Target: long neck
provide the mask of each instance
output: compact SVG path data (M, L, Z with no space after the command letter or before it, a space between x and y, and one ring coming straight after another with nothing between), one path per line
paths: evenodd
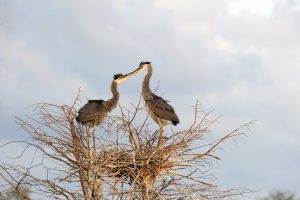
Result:
M111 91L113 95L113 97L107 101L107 108L109 112L114 108L117 106L119 99L119 93L117 89L118 84L114 81L113 81L111 85Z
M150 88L149 84L152 74L152 69L151 65L148 65L147 69L147 73L145 77L143 82L142 91L143 95L145 95L152 92Z

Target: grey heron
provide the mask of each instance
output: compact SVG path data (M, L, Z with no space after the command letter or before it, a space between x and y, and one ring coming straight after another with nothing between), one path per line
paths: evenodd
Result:
M152 67L151 62L141 62L138 68L133 72L131 73L137 73L142 71L147 68L147 73L143 81L142 88L142 93L145 103L146 108L149 114L154 121L159 125L160 129L160 139L162 136L162 130L164 126L168 124L172 124L176 126L179 122L178 116L175 112L174 108L168 103L168 101L157 95L152 92L149 85L153 70Z
M117 89L118 84L119 84L127 79L133 75L138 72L132 72L134 73L129 73L125 75L121 74L118 74L114 75L113 80L111 84L111 91L113 95L112 98L106 101L104 100L88 100L88 102L82 107L78 110L78 116L76 117L76 121L80 123L94 128L102 123L105 119L108 113L112 111L117 105L119 98L119 93Z

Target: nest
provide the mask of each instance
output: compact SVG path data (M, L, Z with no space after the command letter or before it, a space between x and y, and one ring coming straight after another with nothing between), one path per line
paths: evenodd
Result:
M134 184L152 186L157 178L162 172L167 171L172 169L173 163L170 158L165 148L157 149L141 148L137 150L117 149L103 151L97 154L97 169L98 173L102 175L113 179L117 178L123 182L127 182L131 185Z

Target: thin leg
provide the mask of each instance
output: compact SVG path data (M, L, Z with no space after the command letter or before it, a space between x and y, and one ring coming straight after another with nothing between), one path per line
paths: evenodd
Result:
M90 150L90 127L86 127L88 128L85 130L87 130L87 134L86 138L87 146L88 150Z
M159 135L158 146L160 146L163 135L163 127L160 120L158 120L159 126L160 127L159 131Z

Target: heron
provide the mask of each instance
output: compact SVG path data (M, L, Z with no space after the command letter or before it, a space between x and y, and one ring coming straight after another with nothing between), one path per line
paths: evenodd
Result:
M119 100L119 93L117 89L118 85L122 82L126 80L130 77L137 73L137 71L124 75L122 74L115 74L113 78L113 80L111 84L111 91L113 95L112 98L111 98L106 101L101 99L99 100L88 100L88 102L82 107L78 110L78 117L77 115L76 120L79 124L80 123L89 127L93 127L94 128L102 123L110 112L116 107Z
M163 134L163 127L168 124L172 124L176 126L179 122L179 119L174 109L168 102L168 101L157 95L153 93L149 86L150 80L152 76L153 70L151 63L152 62L141 62L138 68L135 71L131 72L135 74L147 69L147 73L145 77L144 78L142 86L142 92L143 98L145 102L145 106L151 118L159 125L160 131L159 144L161 138Z

